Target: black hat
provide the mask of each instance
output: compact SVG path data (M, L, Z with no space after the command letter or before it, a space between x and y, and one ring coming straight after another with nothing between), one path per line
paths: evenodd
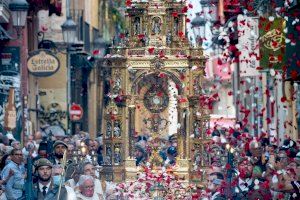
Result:
M137 139L138 143L140 141L147 141L147 140L146 136L140 135L140 137L139 135Z
M238 131L234 131L233 136L233 137L237 138L242 134Z
M262 146L267 146L271 143L270 142L269 138L261 138L261 142Z
M214 130L212 133L212 137L215 136L220 136L220 131L218 130Z
M283 143L282 148L286 148L287 149L292 147L296 147L296 142L293 140L289 139L285 139Z
M174 134L169 136L169 140L170 142L177 139L177 136Z
M39 145L38 151L45 150L47 151L48 147L48 146L47 142L41 142Z
M171 146L167 149L167 153L173 156L176 156L177 155L177 151L176 147L172 146Z

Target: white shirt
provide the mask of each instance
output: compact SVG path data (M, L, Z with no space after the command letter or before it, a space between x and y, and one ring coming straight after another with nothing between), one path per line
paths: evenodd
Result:
M55 159L56 164L57 164L61 165L62 163L62 159L60 160L56 158Z
M45 185L42 185L39 181L39 188L41 192L43 192L43 188ZM49 181L49 182L46 186L47 188L46 187L46 192L47 194L51 183L51 181Z
M213 200L217 197L218 194L219 196L220 192L215 192L211 197L210 199Z
M69 187L74 188L76 187L76 183L75 183L74 179L68 179L70 180L66 181L65 185L66 183Z
M3 200L7 200L5 193L4 192L0 195L0 199Z
M65 185L65 187L67 191L67 200L76 200L77 198L76 199L76 194L74 190L70 187Z
M98 194L104 195L103 194L103 192L102 185L99 179L94 179L95 188L95 192Z
M240 178L239 177L238 184L238 185L240 189L242 192L247 191L249 191L249 188L248 187L252 184L253 180L250 178L246 178L248 179L243 180ZM246 186L247 184L247 188Z
M87 197L83 195L79 192L77 192L76 195L76 197L81 199L84 200L100 200L100 198L96 192L94 192L93 197Z

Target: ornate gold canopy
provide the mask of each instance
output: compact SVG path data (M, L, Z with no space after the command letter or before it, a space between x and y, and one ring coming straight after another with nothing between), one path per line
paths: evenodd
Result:
M111 51L104 61L103 70L105 84L104 95L105 103L102 122L102 131L104 135L104 147L103 151L104 165L103 175L105 179L119 181L135 177L137 168L135 164L134 153L136 138L141 136L153 139L165 140L172 135L177 138L178 150L177 162L179 174L183 175L187 181L193 178L194 174L192 166L196 161L198 166L204 166L207 159L203 152L206 138L205 133L208 117L205 106L199 104L199 99L202 93L205 58L202 49L190 47L186 34L186 14L187 8L184 2L177 2L170 0L154 0L152 1L133 1L126 11L126 23L129 30L115 37L112 44ZM153 156L155 152L149 154Z

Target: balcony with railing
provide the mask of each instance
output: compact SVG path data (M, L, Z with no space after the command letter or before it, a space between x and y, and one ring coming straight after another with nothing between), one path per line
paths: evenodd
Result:
M0 0L0 23L8 23L9 21L10 15L10 11L8 6L10 2L10 0Z

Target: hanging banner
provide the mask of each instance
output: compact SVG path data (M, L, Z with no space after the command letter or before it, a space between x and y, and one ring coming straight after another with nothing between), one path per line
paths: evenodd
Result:
M250 17L243 15L239 15L237 19L238 21L238 35L239 33L238 42L238 48L240 52L241 52L239 56L240 72L240 76L257 76L260 74L258 70L260 64L259 47L259 39L258 41L259 34L259 30L258 28L259 22L258 18Z
M266 18L260 18L259 25L260 41L260 56L261 60L260 65L262 68L267 69L272 68L276 70L282 70L283 67L285 63L285 35L283 31L285 27L285 23L284 19L280 18L276 18L272 21Z

